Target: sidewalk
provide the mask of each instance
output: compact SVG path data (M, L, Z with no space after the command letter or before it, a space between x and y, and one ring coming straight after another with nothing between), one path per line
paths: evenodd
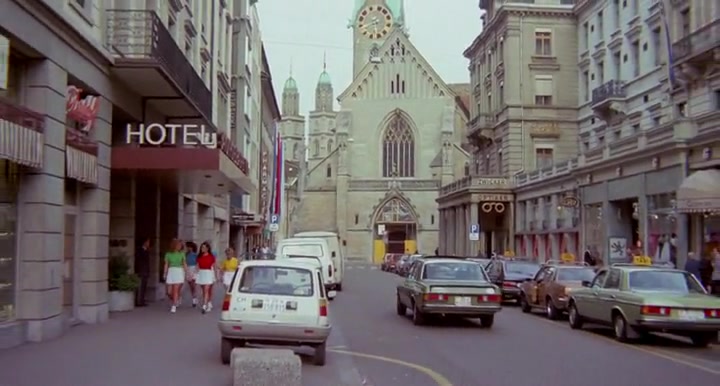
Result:
M72 328L67 334L57 340L35 344L29 344L0 352L0 386L39 386L43 385L62 386L163 386L171 385L216 386L232 385L231 370L219 362L219 339L216 324L221 303L219 297L214 303L216 309L210 314L202 315L198 309L191 309L187 300L175 315L169 313L165 302L123 314L112 314L110 321L101 325L83 325Z

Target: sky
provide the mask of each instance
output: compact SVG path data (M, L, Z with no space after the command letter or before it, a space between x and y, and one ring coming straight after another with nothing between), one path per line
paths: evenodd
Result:
M322 71L324 54L327 59L327 70L331 77L336 97L352 82L352 30L347 27L354 5L354 0L259 0L257 4L260 21L260 28L266 51L279 104L281 100L282 88L291 71L300 91L301 112L305 114L314 107L314 93L318 78ZM477 0L405 0L406 19L411 41L447 83L469 83L468 61L461 54L481 31L480 12Z

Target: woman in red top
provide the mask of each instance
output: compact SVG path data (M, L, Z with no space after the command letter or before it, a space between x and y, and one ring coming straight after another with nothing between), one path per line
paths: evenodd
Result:
M214 283L216 275L216 258L211 252L211 248L208 242L203 242L200 247L200 252L197 261L198 272L196 282L201 287L202 295L202 313L204 314L212 309L211 298L211 289Z

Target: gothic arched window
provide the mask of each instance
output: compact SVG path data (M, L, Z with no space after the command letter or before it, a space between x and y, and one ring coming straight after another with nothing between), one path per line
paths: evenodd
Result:
M313 152L314 156L319 156L320 154L320 143L318 139L315 139L313 145Z
M332 152L334 149L334 144L332 139L329 139L327 143L327 149L328 153Z
M382 161L382 173L383 177L414 177L415 168L414 145L414 140L412 131L406 119L401 114L396 114L390 121L384 132L383 140Z

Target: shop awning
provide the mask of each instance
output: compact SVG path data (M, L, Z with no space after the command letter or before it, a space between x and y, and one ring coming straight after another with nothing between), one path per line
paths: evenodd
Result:
M720 170L712 169L695 171L683 181L677 192L677 211L684 213L691 213L715 211L720 211Z

